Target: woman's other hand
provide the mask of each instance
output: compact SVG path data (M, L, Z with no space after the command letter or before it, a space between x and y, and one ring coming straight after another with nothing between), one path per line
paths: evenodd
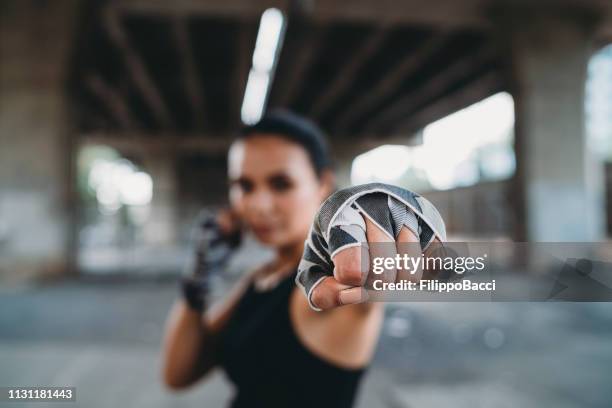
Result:
M183 294L189 306L195 310L202 311L205 307L210 290L210 275L224 268L232 253L238 246L241 240L241 231L239 221L233 212L227 208L215 213L205 211L201 213L193 236L194 248L193 260L188 267L182 282Z

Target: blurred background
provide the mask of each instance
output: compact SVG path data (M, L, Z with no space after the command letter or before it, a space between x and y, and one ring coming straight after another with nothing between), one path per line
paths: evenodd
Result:
M0 3L0 386L76 385L78 406L223 406L232 391L220 373L187 393L172 395L160 383L158 354L165 316L177 294L176 280L190 254L190 235L195 216L203 208L216 209L226 204L226 150L241 125L255 122L268 108L285 107L313 118L329 133L340 187L379 180L421 192L437 206L446 221L450 237L455 240L574 241L608 241L612 231L612 4L609 0L200 0L134 0L112 1L58 0L5 0ZM363 407L494 406L604 407L612 403L612 304L441 304L390 304L378 353L359 397ZM262 250L249 241L217 288L220 294Z

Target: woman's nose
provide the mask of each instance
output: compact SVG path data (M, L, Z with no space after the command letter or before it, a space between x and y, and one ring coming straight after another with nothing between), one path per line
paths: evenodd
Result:
M259 215L267 215L273 211L273 199L272 195L268 192L264 190L254 191L250 196L248 200L247 205L248 210L258 214Z

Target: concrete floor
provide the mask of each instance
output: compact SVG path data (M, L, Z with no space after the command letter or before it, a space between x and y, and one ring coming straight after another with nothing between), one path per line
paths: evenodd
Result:
M612 401L612 304L546 303L397 303L388 305L386 322L374 363L361 388L358 406L363 407L544 407L609 407ZM159 347L165 316L177 292L174 284L167 282L98 282L74 281L42 287L0 290L0 386L69 385L77 388L77 403L3 403L8 407L115 407L223 407L233 391L219 371L187 392L172 394L161 387L159 372Z

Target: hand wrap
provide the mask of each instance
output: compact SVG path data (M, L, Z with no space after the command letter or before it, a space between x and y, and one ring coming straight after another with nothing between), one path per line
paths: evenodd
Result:
M326 277L333 276L334 265L331 259L340 250L367 243L364 217L368 218L395 241L402 227L407 227L418 237L423 252L436 237L441 241L447 240L444 222L435 207L426 199L415 193L399 187L380 183L370 183L340 190L331 195L320 207L312 225L306 242L296 278L296 284L303 289L312 308L321 311L311 301L312 290Z
M222 269L229 259L231 254L240 243L240 233L223 234L215 214L203 211L200 215L193 239L195 246L195 250L185 276L181 282L181 287L183 296L188 305L193 309L200 312L204 309L210 290L210 275Z

